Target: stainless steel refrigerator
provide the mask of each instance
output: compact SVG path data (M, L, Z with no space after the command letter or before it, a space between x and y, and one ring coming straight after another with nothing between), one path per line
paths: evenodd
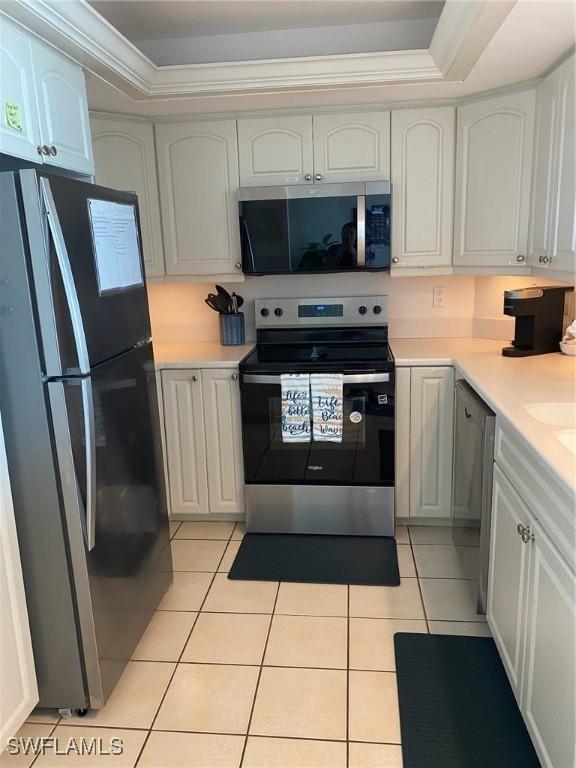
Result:
M0 173L0 410L4 423L10 473L40 696L40 706L76 710L101 707L107 700L172 579L172 571L155 374L136 196L33 170Z

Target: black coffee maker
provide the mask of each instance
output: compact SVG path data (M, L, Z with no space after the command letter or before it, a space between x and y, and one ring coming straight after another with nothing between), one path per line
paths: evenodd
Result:
M504 356L520 357L555 352L562 337L565 297L566 293L574 289L570 286L547 286L545 287L532 287L504 292L504 314L515 317L515 336L511 346L501 349Z

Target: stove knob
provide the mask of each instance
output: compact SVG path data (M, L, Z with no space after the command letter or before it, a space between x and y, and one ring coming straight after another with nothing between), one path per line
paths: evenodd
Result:
M373 308L373 313L377 315L381 313L382 312L382 308L381 305L375 305Z
M265 307L260 310L261 317L268 317L269 315L269 309Z
M276 317L281 317L283 314L283 309L279 307L277 307L276 309L275 307L274 313Z
M361 305L358 310L359 314L364 315L367 313L368 309L365 305Z

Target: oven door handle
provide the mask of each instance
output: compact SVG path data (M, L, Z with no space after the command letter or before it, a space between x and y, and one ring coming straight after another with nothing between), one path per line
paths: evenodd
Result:
M390 373L366 373L364 374L343 374L343 384L368 384L385 383L390 381ZM243 374L243 382L246 384L281 384L281 375L257 374Z

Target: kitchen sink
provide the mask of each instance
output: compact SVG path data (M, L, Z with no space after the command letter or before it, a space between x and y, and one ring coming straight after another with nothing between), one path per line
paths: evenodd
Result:
M539 403L523 406L527 413L535 420L548 425L562 427L572 427L576 428L576 403Z

